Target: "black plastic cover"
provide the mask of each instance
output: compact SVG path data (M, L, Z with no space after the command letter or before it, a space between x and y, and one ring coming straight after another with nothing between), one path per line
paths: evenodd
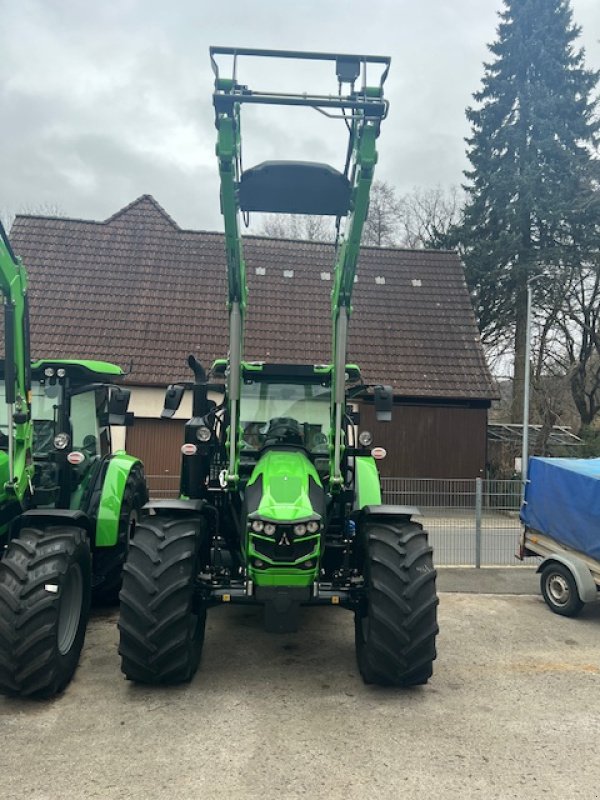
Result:
M243 172L239 185L239 201L240 209L245 212L260 212L341 216L347 215L350 207L351 187L349 180L342 174L329 165L313 162L287 161L266 161Z

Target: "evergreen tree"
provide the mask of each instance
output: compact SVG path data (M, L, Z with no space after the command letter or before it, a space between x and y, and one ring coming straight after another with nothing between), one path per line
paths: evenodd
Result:
M494 59L485 65L481 91L473 95L478 107L466 109L473 133L467 140L471 169L466 171L468 196L463 221L457 233L465 259L468 281L474 295L482 332L490 341L501 334L514 336L515 369L512 421L522 420L527 281L535 275L546 272L556 273L582 259L591 228L589 193L589 172L598 129L593 94L599 74L585 68L583 51L574 46L581 30L573 22L569 0L505 0L495 42L489 47ZM544 281L536 282L536 292L543 292Z

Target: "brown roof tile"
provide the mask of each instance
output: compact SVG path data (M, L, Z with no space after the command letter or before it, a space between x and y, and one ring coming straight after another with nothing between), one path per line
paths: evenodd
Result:
M227 354L226 272L223 234L182 230L150 196L145 195L103 222L18 215L11 232L12 244L29 271L32 315L32 349L35 356L100 358L133 367L129 383L157 385L191 377L184 362L192 350L206 364ZM497 395L485 362L461 264L455 252L363 248L358 269L348 351L349 360L360 364L366 381L392 383L396 393L404 396L490 399ZM334 246L320 243L247 237L244 241L249 290L249 306L245 350L246 359L320 364L330 359L331 334L329 305L333 274ZM283 270L293 270L293 277L286 277ZM330 280L323 279L320 273L330 273Z

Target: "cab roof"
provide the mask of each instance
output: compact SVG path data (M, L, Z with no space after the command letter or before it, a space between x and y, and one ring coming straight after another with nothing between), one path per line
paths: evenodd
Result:
M42 359L32 362L32 372L35 376L38 373L43 373L45 369L50 368L58 369L61 368L65 369L68 376L76 380L111 382L124 375L123 369L117 365L105 361L89 360L65 359Z

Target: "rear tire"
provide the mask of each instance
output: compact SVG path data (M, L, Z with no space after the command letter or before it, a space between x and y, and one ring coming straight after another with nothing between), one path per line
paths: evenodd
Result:
M121 668L127 679L146 684L175 684L191 680L199 664L205 631L206 609L195 596L195 581L200 565L199 554L205 538L205 521L200 517L155 515L147 517L138 525L123 572L123 583L120 595L120 617L118 625L120 632L119 652L122 657Z
M549 608L555 613L563 616L572 617L577 616L584 607L584 602L580 599L575 578L569 569L562 564L555 562L547 565L542 572L540 582L542 595Z
M428 545L427 534L418 523L382 518L365 521L362 531L366 593L365 600L355 615L355 638L358 667L365 682L386 686L412 686L425 684L431 676L436 655L435 640L438 632L437 617L438 600L435 585L436 574L432 559L432 548Z
M91 558L86 534L82 529L59 526L49 526L43 529L23 527L17 538L11 541L0 564L0 692L10 695L19 695L43 698L57 694L65 688L75 672L84 640L90 605L91 583Z
M121 504L119 523L118 540L114 546L98 548L95 552L93 558L93 577L92 598L95 605L117 605L119 598L119 592L121 587L123 566L127 558L131 541L140 518L140 510L147 501L147 491L143 471L139 464L131 468L125 487Z

